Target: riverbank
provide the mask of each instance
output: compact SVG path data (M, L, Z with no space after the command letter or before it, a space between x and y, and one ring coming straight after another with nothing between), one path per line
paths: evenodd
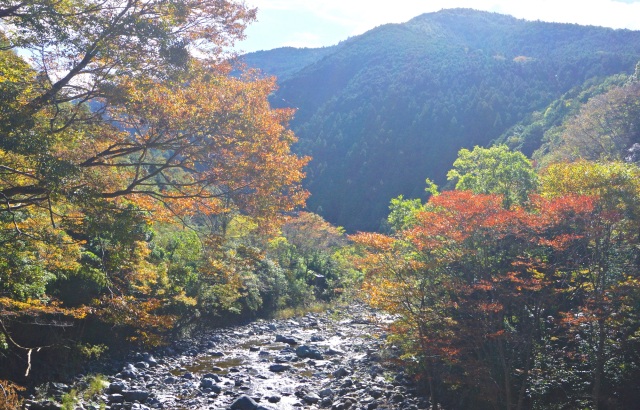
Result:
M308 315L298 318L275 320L260 320L246 325L214 330L195 339L179 341L168 347L153 353L133 353L118 371L104 376L104 387L91 396L81 394L89 388L85 377L70 385L52 384L41 390L41 396L28 401L25 409L59 409L64 399L68 408L121 410L168 409L184 410L191 409L315 409L326 408L334 410L355 409L383 409L414 410L428 407L427 401L418 397L416 385L398 368L391 366L394 349L386 345L386 327L390 322L388 316L359 305Z

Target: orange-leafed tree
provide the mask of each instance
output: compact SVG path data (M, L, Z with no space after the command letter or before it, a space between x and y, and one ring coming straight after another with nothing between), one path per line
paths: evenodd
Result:
M278 225L283 213L303 204L307 195L300 185L307 159L296 156L289 150L296 137L286 127L291 111L270 109L267 97L274 87L273 80L252 78L237 79L229 77L227 69L219 67L217 72L196 67L173 82L159 82L154 79L127 78L121 80L122 103L107 108L108 121L78 129L48 147L49 155L66 166L58 174L54 191L47 186L50 175L21 177L15 176L39 171L28 164L39 159L25 156L4 179L6 237L24 238L26 244L37 234L50 244L52 251L44 260L54 262L63 245L69 247L64 263L80 263L79 256L74 258L71 249L79 255L95 241L101 241L100 249L107 252L99 264L101 280L110 291L104 297L122 297L122 303L126 302L130 293L153 295L151 286L161 281L162 272L145 263L144 225L156 221L174 221L195 226L211 245L224 243L225 224L218 223L237 213L251 216L265 233ZM55 271L44 267L34 283L42 285L32 297L43 297L45 284L64 268L72 271L79 267L59 265ZM118 226L131 232L128 238L107 238ZM36 259L45 255L24 248ZM6 295L10 297L22 297L14 292ZM108 215L119 216L107 222ZM43 230L56 231L46 235Z
M0 212L0 302L1 340L29 349L14 330L28 322L44 322L45 315L55 315L49 323L66 323L59 317L77 318L89 314L112 322L140 328L139 338L158 341L150 333L170 326L173 318L165 313L173 298L192 304L194 299L186 296L176 272L180 271L153 252L154 227L157 223L188 227L199 235L199 247L207 246L207 252L192 252L202 260L187 262L201 278L215 277L215 284L232 298L240 284L231 267L219 270L218 249L225 243L228 222L241 215L255 221L262 236L275 232L285 213L303 204L308 194L300 187L307 160L290 152L296 137L287 127L293 111L271 109L267 99L276 83L252 73L232 78L229 47L243 35L244 26L255 19L255 10L234 0L120 1L0 1L2 28L0 58ZM30 65L11 49L29 50ZM26 314L24 322L13 319Z

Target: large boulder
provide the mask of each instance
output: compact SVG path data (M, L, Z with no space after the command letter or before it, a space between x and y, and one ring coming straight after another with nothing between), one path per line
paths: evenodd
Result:
M137 401L141 403L143 403L148 399L150 394L148 391L142 390L125 390L121 393L124 397L126 401L131 402Z
M276 342L285 343L291 345L296 345L299 343L298 342L294 337L281 335L279 334L280 335L276 335L275 343Z
M318 360L323 360L324 358L322 354L318 349L309 346L303 345L305 346L300 346L296 348L296 355L301 358L308 358Z
M258 405L253 399L246 395L242 395L234 401L231 405L230 410L256 410L258 407Z

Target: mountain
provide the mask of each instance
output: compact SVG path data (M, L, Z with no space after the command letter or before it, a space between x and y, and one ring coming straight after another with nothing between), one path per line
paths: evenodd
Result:
M315 48L304 48L284 47L267 51L259 51L247 54L241 57L242 62L248 66L258 68L265 74L278 77L279 81L284 81L303 68L316 62L335 51L339 46Z
M307 204L310 210L321 214L330 222L344 226L349 231L382 229L390 199L400 194L410 197L424 197L424 180L428 177L442 185L459 149L489 144L536 111L541 110L573 88L618 73L631 73L640 57L640 32L574 25L526 21L503 15L466 9L451 9L419 16L405 23L384 25L329 48L299 50L281 49L245 55L248 64L280 77L279 89L272 98L273 105L294 107L298 110L291 126L299 137L298 152L312 156L306 184L312 195Z

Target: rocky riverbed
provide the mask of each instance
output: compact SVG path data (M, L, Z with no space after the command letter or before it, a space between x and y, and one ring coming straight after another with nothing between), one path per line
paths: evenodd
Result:
M85 398L80 394L72 409L186 409L326 409L338 410L349 409L428 409L427 401L417 396L414 384L400 369L387 367L385 358L394 354L393 347L386 346L386 326L389 322L388 317L361 306L352 307L286 320L258 321L247 325L215 330L197 340L182 341L155 353L134 353L117 374L108 375L102 393ZM77 385L49 384L48 394L59 401L62 395L74 388L81 391L83 386L80 380ZM25 409L58 409L62 407L54 400L29 400Z

